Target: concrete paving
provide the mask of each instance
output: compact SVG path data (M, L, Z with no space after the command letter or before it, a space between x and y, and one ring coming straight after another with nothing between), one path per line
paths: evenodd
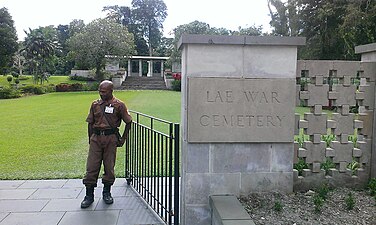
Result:
M165 224L143 200L139 195L132 187L127 185L125 178L118 178L112 188L111 192L114 199L114 203L110 205L106 205L102 199L102 191L103 185L98 181L98 186L95 190L95 201L88 209L80 209L80 204L85 194L85 189L80 179L44 180L0 180L0 225L105 225L163 225Z

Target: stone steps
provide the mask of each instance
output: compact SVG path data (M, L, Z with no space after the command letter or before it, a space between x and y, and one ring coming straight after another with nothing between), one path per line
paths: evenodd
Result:
M119 88L121 89L126 90L167 90L164 80L162 77L144 77L134 76L130 76L126 78L126 80L121 84L123 85Z

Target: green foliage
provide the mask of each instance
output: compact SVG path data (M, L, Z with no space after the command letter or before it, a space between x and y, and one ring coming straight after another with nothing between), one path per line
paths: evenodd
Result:
M7 77L7 81L8 81L10 85L11 81L12 83L13 77L12 75L8 75Z
M54 92L55 90L55 86L53 85L38 85L30 84L32 85L27 85L20 88L21 89L23 93L28 94L32 94L39 95L47 93Z
M130 55L134 53L133 35L129 33L125 27L109 19L96 19L87 25L81 33L76 33L73 37L69 38L67 42L70 50L70 57L75 61L77 69L81 69L96 68L96 76L97 80L103 80L103 73L101 73L102 68L104 68L106 60L105 55L112 55L119 56Z
M309 168L308 165L303 158L299 158L298 162L293 165L293 168L297 170L298 171L298 175L301 176L302 176L303 169L307 169Z
M331 169L336 167L335 162L334 164L331 158L327 157L325 161L326 162L321 163L321 169L325 170L325 174L327 175L330 170Z
M321 138L324 142L325 140L326 146L326 147L330 147L333 140L334 141L336 140L336 136L334 134L331 134L327 135L322 135Z
M330 191L330 189L328 185L326 184L325 184L321 186L317 191L318 196L324 200L326 200Z
M314 195L313 200L314 205L315 207L314 209L316 213L320 213L323 205L324 205L325 201L322 197L319 196L321 195Z
M347 168L351 170L352 171L352 175L355 175L357 170L361 167L360 166L359 162L358 162L353 158L352 162L348 164Z
M6 99L17 98L21 97L21 93L20 90L15 89L10 87L3 87L1 88L0 86L0 99Z
M74 75L75 76L69 76L70 81L71 80L80 81L94 81L94 79L90 77L86 77Z
M345 199L346 209L348 210L352 210L354 208L355 204L355 200L353 195L352 192L349 192L347 197Z
M310 139L308 138L310 137L306 136L301 132L300 134L294 137L294 141L298 142L299 146L299 147L303 147L304 142Z
M376 197L376 178L372 178L372 180L371 178L368 184L368 188L370 192L371 197L372 196L375 196ZM376 198L374 199L376 200Z
M281 201L277 200L274 202L274 210L278 212L281 212L283 209L283 203L282 205Z
M268 3L271 19L270 23L273 28L272 34L280 36L303 36L307 38L307 43L306 47L301 48L299 53L303 59L359 59L359 55L356 55L354 51L355 46L372 43L376 40L376 25L374 22L376 18L376 1L361 0L355 1L331 1L293 0L289 1L277 0L269 0Z
M0 122L1 126L0 133L0 179L33 179L82 178L85 172L85 164L88 150L87 125L85 121L91 102L99 98L98 91L93 92L79 92L53 93L37 96L0 101ZM114 95L125 102L129 109L138 111L170 121L180 123L180 93L171 91L115 91ZM117 177L124 177L124 148L119 148L115 169Z
M152 55L152 49L159 45L162 35L163 23L167 15L167 7L163 0L132 0L132 10L131 14L134 21L134 24L138 26L139 31L146 41L148 45L149 49L149 55Z
M12 64L12 59L13 55L17 52L18 46L17 39L18 39L15 27L14 26L14 21L13 21L11 16L8 11L7 8L3 7L4 8L0 8L0 47L0 73L4 73L9 69Z
M181 91L181 80L173 80L171 84L172 85L172 89L175 91Z

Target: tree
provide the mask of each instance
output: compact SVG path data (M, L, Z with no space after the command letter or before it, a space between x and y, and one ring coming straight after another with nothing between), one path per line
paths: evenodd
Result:
M163 23L167 15L167 7L162 0L132 0L132 5L133 9L132 10L134 21L147 43L149 48L149 55L152 56L153 48L159 45L161 37L162 37Z
M87 25L82 32L76 34L68 40L68 44L71 56L75 59L76 67L82 69L82 66L89 68L95 68L96 72L96 78L99 80L103 79L102 69L105 65L106 55L125 56L131 55L134 51L133 35L129 33L127 29L123 26L110 19L96 19Z
M59 44L56 37L56 31L52 26L47 27L40 27L33 30L29 28L29 32L25 32L27 36L23 44L24 46L23 51L25 51L27 60L32 73L34 76L34 80L36 83L40 81L41 85L48 77L47 72L51 72L53 66L53 57L55 53L59 48Z
M376 0L370 0L348 1L326 0L290 0L286 1L276 0L268 0L268 6L270 11L271 19L270 25L274 28L272 34L286 36L303 36L307 38L307 45L299 50L299 58L310 59L359 59L360 56L355 55L354 48L357 45L365 44L373 42L376 38Z
M7 70L12 64L13 59L13 55L17 52L18 49L17 38L18 40L16 30L14 26L14 21L13 21L11 16L8 11L7 8L1 8L0 11L0 66L0 73L6 73Z

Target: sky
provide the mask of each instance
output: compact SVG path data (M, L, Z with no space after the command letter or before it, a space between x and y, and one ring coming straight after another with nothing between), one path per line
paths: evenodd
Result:
M271 31L269 24L270 18L266 0L164 0L167 7L167 11L168 15L163 24L164 28L164 35L171 38L171 31L179 25L187 24L196 20L207 23L212 27L222 27L231 30L238 30L239 25L244 28L254 25L258 26L262 25L265 31ZM104 17L105 13L102 10L104 6L112 5L127 6L131 6L131 0L0 0L0 8L5 7L7 8L15 24L19 40L23 40L25 36L24 30L34 29L43 26L53 25L57 27L59 24L66 25L75 19L82 19L87 24L97 18Z

